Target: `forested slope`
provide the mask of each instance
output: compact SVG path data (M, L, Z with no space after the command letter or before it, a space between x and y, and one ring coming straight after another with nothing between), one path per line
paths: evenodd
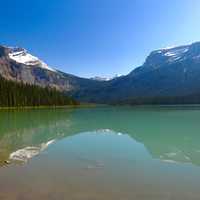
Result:
M14 107L35 106L57 106L70 105L74 105L79 104L73 99L65 95L61 92L57 91L56 89L44 88L35 85L31 85L12 81L6 80L4 78L0 77L0 107Z

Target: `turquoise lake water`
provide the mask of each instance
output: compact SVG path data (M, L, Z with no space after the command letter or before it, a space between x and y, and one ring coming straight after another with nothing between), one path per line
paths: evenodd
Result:
M0 111L0 200L69 200L167 200L200 200L200 107L196 106L128 107L114 107L104 106L93 108L59 109L41 109L17 111Z

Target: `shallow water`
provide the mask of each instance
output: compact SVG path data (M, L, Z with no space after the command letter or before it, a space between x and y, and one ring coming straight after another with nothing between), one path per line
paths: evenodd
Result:
M200 107L183 106L185 107L106 107L71 109L50 109L15 111L0 111L0 200L47 200L101 200L169 200L200 200Z

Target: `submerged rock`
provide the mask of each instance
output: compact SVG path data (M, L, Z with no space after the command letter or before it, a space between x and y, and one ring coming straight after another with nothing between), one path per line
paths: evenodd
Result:
M11 161L7 160L5 160L4 163L7 164L11 164Z

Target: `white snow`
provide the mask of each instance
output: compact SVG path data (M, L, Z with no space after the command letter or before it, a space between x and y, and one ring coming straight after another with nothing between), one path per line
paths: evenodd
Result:
M157 50L157 53L162 54L167 57L168 62L172 62L181 60L184 56L187 51L189 50L189 46L182 46L180 47L170 47Z
M159 49L155 51L158 54L160 54L166 57L168 62L180 61L180 60L184 58L186 51L187 53L190 47L189 45L186 46L178 46L180 47L174 46L168 47Z
M38 58L28 53L27 52L27 51L23 49L18 50L12 49L14 50L10 53L9 54L10 59L11 59L17 62L18 63L20 63L31 66L40 65L38 66L44 69L48 69L47 70L55 72L57 70L55 70L47 65L47 64L42 61Z
M119 77L124 76L121 74L115 74L114 76L106 77L97 76L90 78L90 79L98 81L109 81Z
M178 57L179 56L180 57L181 56L189 50L188 46L187 48L185 47L182 48L176 48L170 49L164 54L165 56L174 57Z

